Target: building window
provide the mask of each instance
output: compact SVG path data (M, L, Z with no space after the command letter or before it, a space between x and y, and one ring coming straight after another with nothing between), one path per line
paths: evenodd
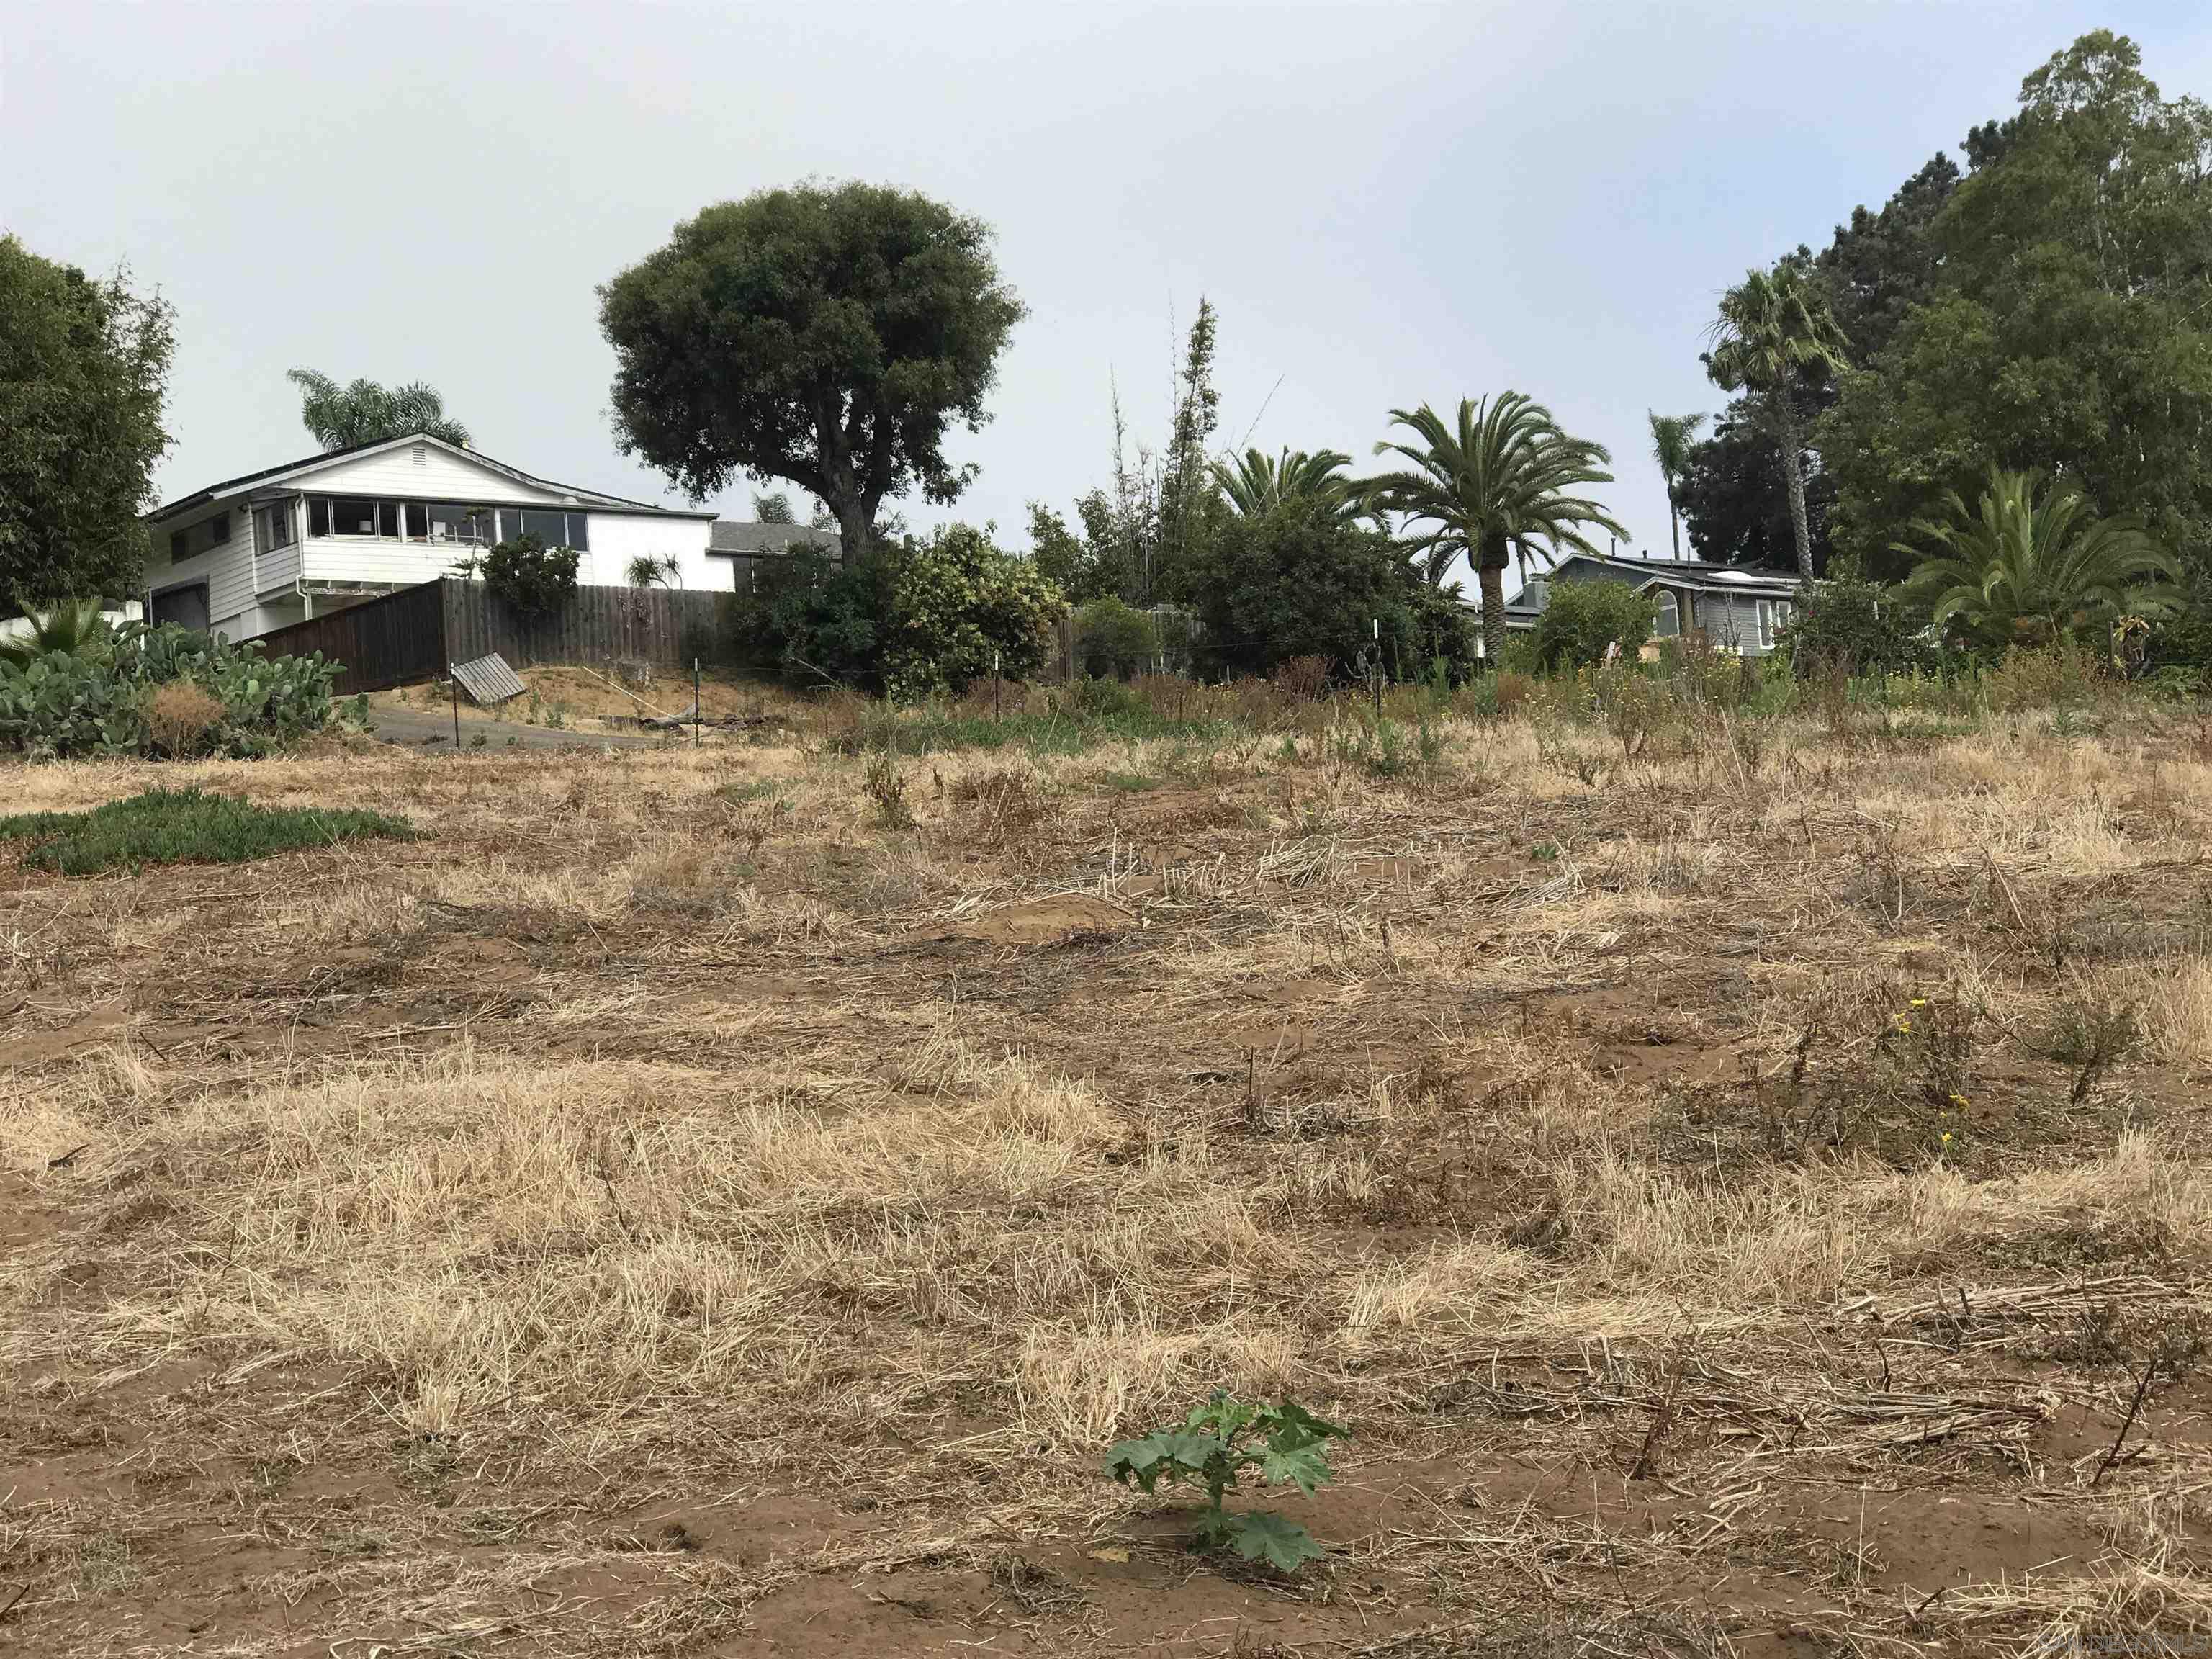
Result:
M519 513L520 533L537 536L546 546L562 546L587 551L586 515L581 513L567 513L548 509L524 508Z
M171 533L169 540L170 559L174 562L200 555L230 540L230 514L225 512Z
M331 534L330 503L327 498L315 497L309 501L309 534L315 538L325 538Z
M377 502L368 498L335 497L330 499L331 533L339 537L374 537L377 532Z
M451 502L429 502L424 509L427 518L428 539L434 544L488 544L494 539L495 519L492 509Z
M400 513L398 502L382 501L377 504L377 534L384 539L398 539L400 533Z
M1779 630L1788 623L1792 610L1790 602L1779 600L1760 600L1756 605L1757 638L1761 650L1771 650L1774 647Z
M290 504L283 501L266 507L261 511L259 536L262 546L270 551L290 546L294 540L294 526Z
M1664 638L1678 636L1681 630L1679 603L1674 592L1662 589L1658 593L1655 608L1654 632L1656 636Z
M427 542L429 538L428 507L425 503L408 502L404 507L404 538L411 542Z

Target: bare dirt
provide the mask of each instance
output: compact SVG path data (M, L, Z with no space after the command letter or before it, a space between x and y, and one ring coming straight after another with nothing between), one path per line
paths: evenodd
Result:
M428 840L73 882L0 865L0 1650L51 1655L1300 1654L1968 1654L2045 1642L2212 1639L2204 1557L2212 1391L2195 1367L2212 1207L2204 1137L2212 765L2155 728L2066 738L2032 720L1919 754L1802 731L1747 774L1693 732L1594 791L1544 760L1523 728L1459 728L1435 774L1380 780L1325 758L1136 750L1045 762L950 756L906 763L919 828L881 828L852 761L787 748L446 757L363 750L192 771L212 786L408 813ZM1178 1416L1213 1387L1294 1395L1354 1428L1330 1487L1265 1499L1310 1528L1328 1554L1294 1577L1193 1553L1187 1495L1143 1499L1097 1474L1104 1443ZM16 771L39 806L88 805L155 781L152 768ZM2081 1030L2109 1018L2128 1035L2088 1065ZM1143 771L1171 783L1132 797L1109 777Z

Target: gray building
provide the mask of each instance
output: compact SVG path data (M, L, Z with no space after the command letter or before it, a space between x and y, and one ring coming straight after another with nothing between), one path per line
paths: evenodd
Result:
M1796 576L1778 572L1700 562L1575 554L1562 557L1553 569L1531 580L1508 600L1508 629L1532 629L1547 604L1552 585L1559 580L1626 581L1654 598L1656 614L1654 637L1661 640L1700 630L1715 647L1749 656L1762 656L1773 649L1779 630L1793 612L1800 583Z

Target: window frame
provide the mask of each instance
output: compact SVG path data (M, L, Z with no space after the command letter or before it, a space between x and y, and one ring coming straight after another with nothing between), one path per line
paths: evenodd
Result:
M1654 607L1653 636L1659 639L1679 638L1682 631L1680 603L1674 591L1662 587L1657 590L1658 596ZM1672 627L1662 626L1662 618L1672 617Z

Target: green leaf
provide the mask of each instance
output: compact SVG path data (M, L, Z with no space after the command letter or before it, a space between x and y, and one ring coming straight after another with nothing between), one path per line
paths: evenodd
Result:
M1233 1530L1231 1540L1237 1554L1248 1561L1262 1561L1283 1572L1293 1571L1306 1560L1318 1559L1324 1552L1304 1528L1273 1511L1256 1511L1229 1518Z
M1331 1469L1322 1449L1316 1443L1287 1448L1271 1446L1261 1455L1259 1465L1263 1479L1271 1483L1291 1482L1310 1495L1331 1479Z

